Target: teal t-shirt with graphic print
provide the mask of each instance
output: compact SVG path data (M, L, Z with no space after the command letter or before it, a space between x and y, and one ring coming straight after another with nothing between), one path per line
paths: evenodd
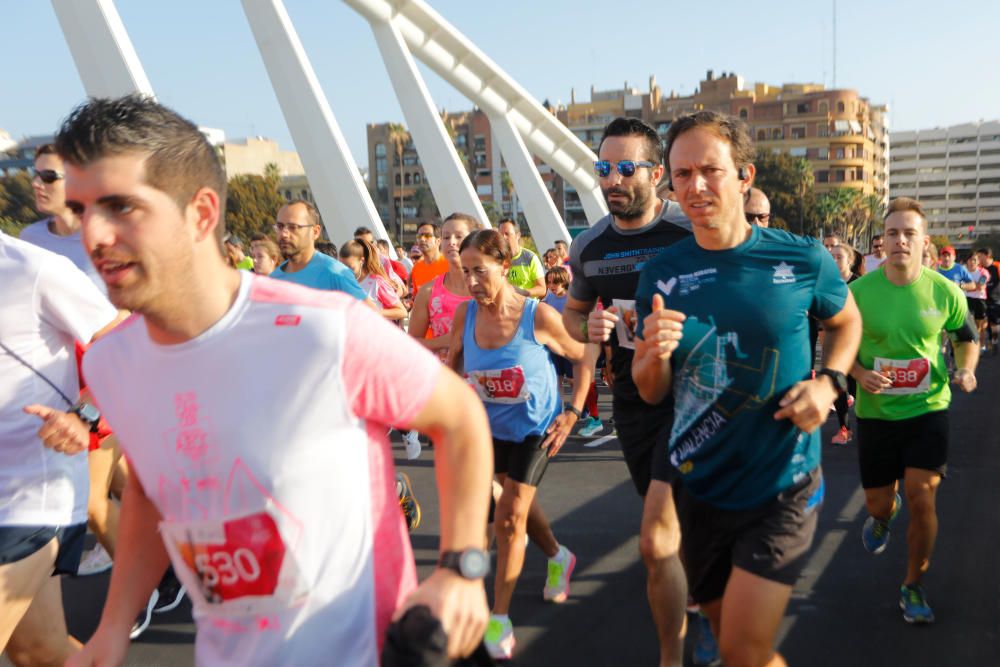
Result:
M829 252L814 239L805 239L780 230L753 226L749 238L735 248L715 252L699 247L693 237L675 243L647 264L641 274L636 296L637 335L641 335L644 318L650 314L652 295L659 292L668 308L686 314L682 339L671 357L675 419L669 442L669 456L687 489L699 499L725 509L746 509L761 506L798 482L820 463L819 430L809 434L800 430L789 420L774 420L782 396L798 382L809 378L812 367L808 315L824 321L840 312L849 293Z

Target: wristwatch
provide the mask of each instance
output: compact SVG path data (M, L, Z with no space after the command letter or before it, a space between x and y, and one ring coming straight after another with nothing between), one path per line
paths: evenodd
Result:
M97 433L99 429L99 424L101 417L99 410L94 406L85 402L80 402L70 408L69 412L76 415L82 422L88 426L91 433Z
M490 557L487 551L471 547L461 551L446 551L441 554L437 567L453 570L465 579L476 580L484 578L490 572Z
M834 388L838 395L846 394L848 390L847 376L842 372L829 368L821 368L817 373L817 377L821 375L828 376L831 380Z
M576 415L578 419L583 419L584 415L582 411L576 408L570 403L564 403L564 412L570 412Z

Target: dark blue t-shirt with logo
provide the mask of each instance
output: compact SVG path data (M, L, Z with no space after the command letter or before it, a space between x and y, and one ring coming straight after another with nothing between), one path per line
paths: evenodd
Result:
M824 321L840 312L849 293L829 252L813 239L805 239L780 230L753 226L749 239L733 249L718 251L702 250L692 237L672 245L647 264L641 273L636 297L637 335L641 335L643 320L650 312L653 293L662 294L666 308L686 313L683 336L671 359L673 372L674 420L668 452L687 489L697 498L725 509L746 509L761 506L795 484L820 463L819 432L803 433L789 420L774 420L781 398L795 384L811 376L808 314Z

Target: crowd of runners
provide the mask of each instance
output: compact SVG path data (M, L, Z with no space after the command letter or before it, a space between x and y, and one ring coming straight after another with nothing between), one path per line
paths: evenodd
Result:
M187 594L195 611L197 664L313 665L440 664L447 658L485 665L514 655L517 611L510 605L530 541L548 557L544 600L567 601L577 557L554 533L537 499L546 468L571 433L588 437L606 429L597 408L598 380L611 392L611 423L642 506L639 542L661 665L681 665L686 634L692 636L695 664L785 665L775 648L779 625L814 539L825 490L819 427L836 411L835 445L855 444L868 513L859 539L873 555L886 550L901 505L908 505L907 570L884 587L910 624L935 620L924 586L937 534L936 494L947 469L951 388L974 392L980 353L996 354L1000 322L1000 263L983 247L958 264L954 247L934 248L918 201L894 198L867 255L832 234L820 241L772 228L768 194L755 187L754 146L741 121L704 110L674 120L664 140L642 120L619 117L606 126L594 166L610 213L574 239L537 254L525 246L518 223L506 218L490 230L462 211L419 226L414 247L394 249L363 226L337 247L322 238L320 215L309 201L289 201L247 249L224 229L225 177L217 155L195 125L149 98L88 100L65 120L52 144L37 150L33 183L42 220L24 228L19 239L0 232L0 535L0 648L14 664L119 665L154 613L176 607ZM390 435L395 429L410 459L432 446L439 500L440 561L432 576L418 583L408 532L421 521L419 490L394 466ZM112 570L100 625L84 646L67 633L58 575L83 575ZM82 554L88 527L98 546ZM492 597L482 582L494 571Z

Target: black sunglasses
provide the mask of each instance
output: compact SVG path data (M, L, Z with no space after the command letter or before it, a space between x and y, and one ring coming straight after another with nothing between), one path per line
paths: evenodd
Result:
M35 176L41 180L44 184L51 184L58 180L64 179L65 174L51 169L35 170Z
M746 221L751 224L755 224L755 221L763 222L767 222L770 217L770 213L754 213L746 212L745 215Z
M649 168L656 167L655 163L647 161L641 161L623 160L616 163L617 172L622 176L626 178L633 176L638 168L642 167ZM595 172L599 177L604 178L610 175L612 167L612 162L605 160L594 161L594 168Z

